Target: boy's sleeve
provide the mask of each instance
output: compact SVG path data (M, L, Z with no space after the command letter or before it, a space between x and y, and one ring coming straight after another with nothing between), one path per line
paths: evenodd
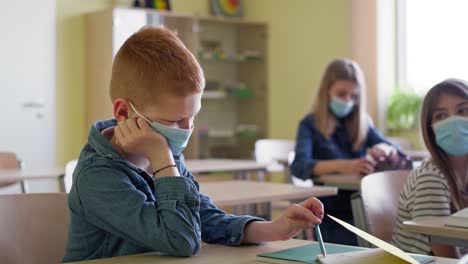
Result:
M209 197L201 193L200 194L200 206L201 228L201 232L202 240L207 243L213 243L231 246L236 246L242 243L244 236L244 231L246 224L252 221L265 221L264 219L251 216L238 216L226 213L218 208L213 203ZM190 179L198 186L198 184L191 173L182 165L181 174Z
M175 256L191 256L199 251L201 241L200 200L197 188L191 180L184 177L164 177L154 180L154 185L156 197L156 201L148 201L146 194L135 188L129 177L122 171L105 165L93 164L93 166L86 168L77 175L77 191L86 216L89 221L103 229L155 251L166 253Z
M315 166L319 161L315 159L312 155L313 143L313 131L307 123L306 119L300 123L297 133L295 151L295 157L293 162L291 165L291 171L294 176L304 180L310 179L312 175L312 171Z

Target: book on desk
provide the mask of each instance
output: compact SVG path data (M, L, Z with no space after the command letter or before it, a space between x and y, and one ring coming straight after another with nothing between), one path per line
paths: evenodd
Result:
M451 215L447 218L447 222L446 225L449 226L460 227L464 228L468 228L468 207L466 208L461 210Z
M283 250L256 255L256 260L269 263L286 264L296 264L300 263L317 264L332 264L371 263L409 263L397 257L392 255L381 249L373 249L342 245L325 243L327 251L327 258L322 258L318 243ZM410 254L417 262L424 264L436 263L434 258L430 256L415 255Z
M327 253L325 257L321 255L319 243L284 250L256 255L258 261L273 263L306 263L339 264L377 263L414 263L412 264L422 263L427 264L436 262L435 258L428 256L408 254L388 243L361 230L343 221L332 216L328 215L332 219L353 233L377 247L373 249L358 247L325 243Z

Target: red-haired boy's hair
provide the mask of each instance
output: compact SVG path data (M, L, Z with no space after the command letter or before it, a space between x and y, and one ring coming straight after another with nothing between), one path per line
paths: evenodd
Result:
M163 94L170 94L178 96L183 96L203 91L205 83L202 69L193 55L173 32L166 28L160 27L148 26L141 29L126 40L116 55L113 64L110 86L110 95L112 102L119 97L124 97L136 104L140 104L145 105L151 102L157 101L158 97Z

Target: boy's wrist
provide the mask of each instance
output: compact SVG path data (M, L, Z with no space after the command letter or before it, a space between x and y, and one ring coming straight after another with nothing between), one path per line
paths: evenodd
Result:
M154 178L156 178L160 176L180 176L180 174L175 164L171 164L158 169L152 173Z
M276 232L271 232L271 230L276 230L275 227L274 221L268 221L264 222L256 221L252 221L245 226L244 233L244 238L242 243L257 243L277 241L281 239Z
M176 166L175 167L175 162L171 152L167 150L167 153L161 153L158 155L152 155L152 157L148 157L150 164L151 170L153 174L152 176L154 177L163 176L161 175L168 176L180 176L180 174Z

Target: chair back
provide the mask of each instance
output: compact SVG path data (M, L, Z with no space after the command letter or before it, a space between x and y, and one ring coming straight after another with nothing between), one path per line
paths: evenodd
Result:
M66 193L69 193L71 189L73 180L73 173L75 169L78 162L78 160L72 160L68 162L67 163L65 167L64 184L64 185Z
M20 169L20 163L18 159L16 154L12 152L0 152L0 170L5 169L10 169L8 170L15 169ZM16 181L11 181L13 182L8 182L0 183L0 187L5 187L16 183Z
M397 215L400 192L402 189L410 172L409 170L396 170L394 171L384 171L368 175L364 177L361 183L361 193L364 210L364 215L366 219L368 231L373 235L385 241L391 241L395 220Z
M279 139L261 139L256 141L255 146L255 159L257 162L264 163L268 164L267 171L276 172L283 171L284 166L277 162L281 160L287 161L289 153L294 150L295 144L295 140Z
M61 263L66 247L67 236L69 220L69 213L67 203L67 194L63 193L37 193L33 194L22 194L0 195L0 254L2 263Z
M12 152L0 152L0 169L19 169L20 167L20 163L18 159L16 154Z

